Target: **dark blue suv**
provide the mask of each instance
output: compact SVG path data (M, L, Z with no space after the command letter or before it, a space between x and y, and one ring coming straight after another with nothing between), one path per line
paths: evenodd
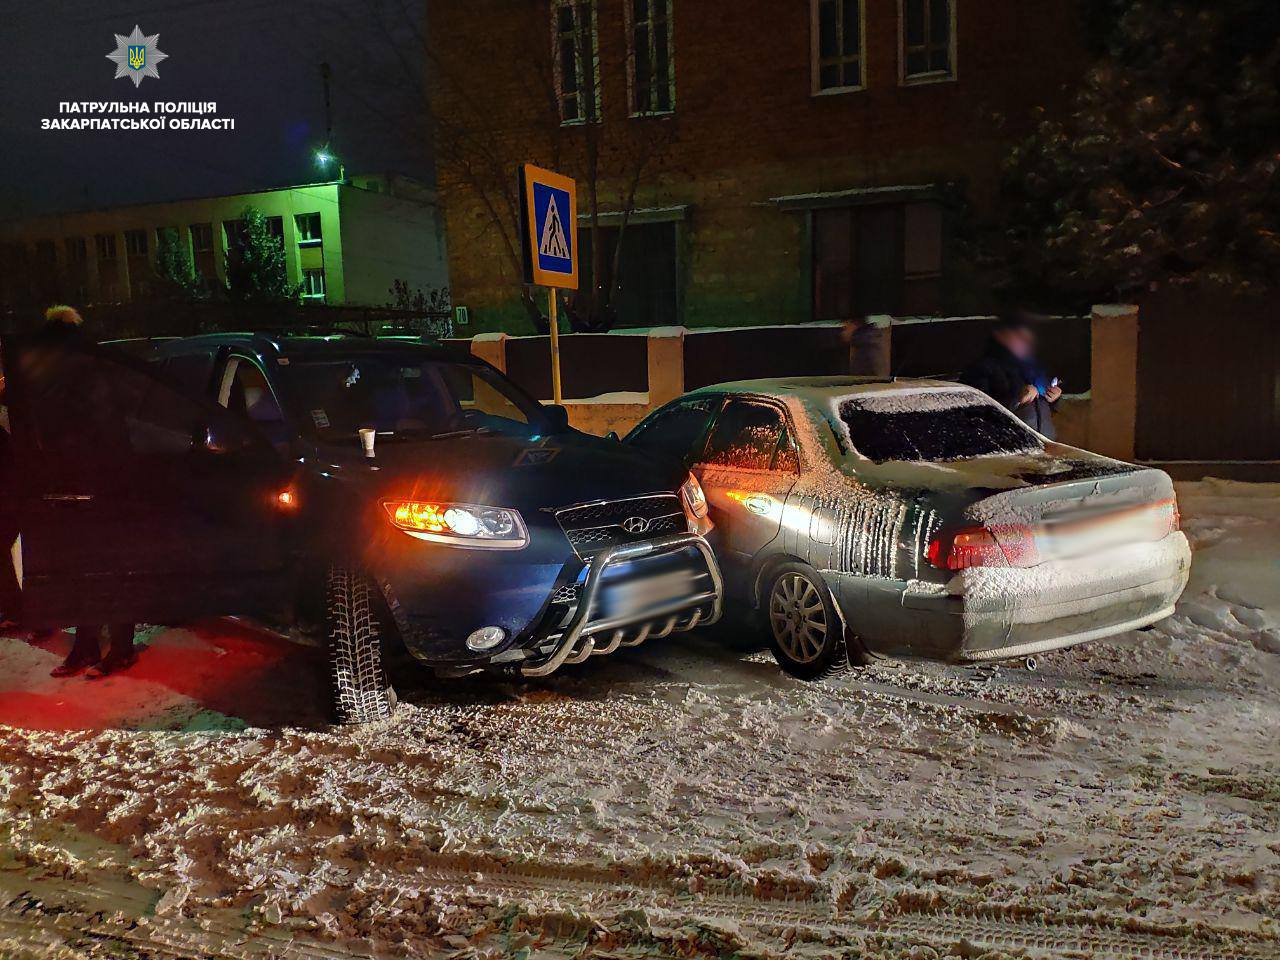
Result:
M362 721L388 714L394 698L383 668L382 645L397 638L412 655L446 677L487 670L538 678L569 664L718 619L721 606L721 575L706 541L707 507L698 483L682 465L570 429L564 408L538 404L489 364L434 344L352 336L287 336L219 334L155 343L149 361L162 377L252 422L294 474L281 502L288 516L300 610L325 595L335 705L340 719Z

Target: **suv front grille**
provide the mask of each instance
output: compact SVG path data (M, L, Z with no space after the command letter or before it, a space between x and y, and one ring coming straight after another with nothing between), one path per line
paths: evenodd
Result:
M557 512L557 519L575 551L583 559L589 559L607 547L644 541L664 534L687 531L687 521L679 498L672 493L653 496L566 508Z

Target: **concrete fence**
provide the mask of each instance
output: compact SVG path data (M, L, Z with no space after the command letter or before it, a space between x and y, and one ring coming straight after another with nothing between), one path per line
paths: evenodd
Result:
M666 327L637 332L563 335L561 345L566 404L572 425L589 433L626 432L652 410L693 388L716 382L772 376L840 375L849 372L850 356L838 324L801 324L706 330ZM1061 441L1127 460L1134 457L1137 403L1138 311L1134 306L1097 305L1088 317L1061 317L1042 321L1040 335L1046 364L1062 378L1066 392L1055 417ZM878 317L861 336L855 355L858 372L871 375L953 377L980 352L994 317L900 318ZM544 400L550 398L549 337L514 337L497 332L455 342L504 371L529 392Z

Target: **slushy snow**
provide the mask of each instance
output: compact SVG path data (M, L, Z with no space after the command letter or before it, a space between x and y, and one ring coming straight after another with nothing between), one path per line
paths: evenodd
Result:
M70 641L0 643L0 957L599 957L1280 956L1280 487L1208 481L1179 487L1185 530L1195 551L1191 582L1174 616L1154 628L1044 656L1034 674L1016 665L978 668L887 662L814 685L786 678L742 625L660 641L529 684L401 678L402 705L392 720L356 730L328 727L321 712L321 651L226 621L151 632L139 664L126 675L93 683L47 677Z

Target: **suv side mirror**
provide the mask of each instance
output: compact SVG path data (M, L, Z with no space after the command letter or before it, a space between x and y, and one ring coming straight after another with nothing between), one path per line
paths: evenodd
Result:
M222 455L242 450L246 447L245 434L239 430L229 429L229 425L224 421L213 419L197 426L193 438L193 446L195 450L215 455Z
M621 439L619 435L616 431L610 430L605 436L605 440L610 440L614 442L621 442Z
M570 430L568 410L562 405L556 404L550 404L543 407L544 412L551 428L551 432L558 433Z

